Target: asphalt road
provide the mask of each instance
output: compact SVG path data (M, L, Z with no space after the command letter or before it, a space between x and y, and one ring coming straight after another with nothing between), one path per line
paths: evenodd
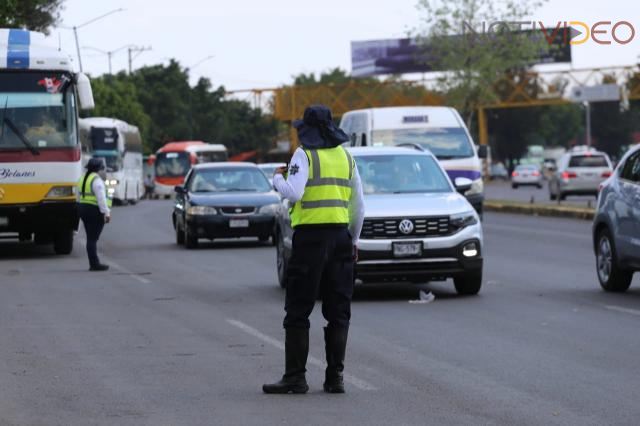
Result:
M543 181L543 188L539 189L534 186L520 186L516 189L512 189L510 181L504 181L498 180L489 182L485 186L485 195L487 199L494 200L503 200L524 202L537 204L554 205L558 205L558 201L550 201L549 196L548 181ZM586 207L596 207L596 197L592 196L583 196L577 195L575 196L568 196L565 200L560 202L560 205L564 205Z
M283 365L282 337L283 293L276 284L275 249L249 240L207 244L192 252L175 246L169 218L170 202L160 201L115 209L113 222L105 231L102 249L113 269L107 273L89 273L81 247L68 257L54 257L48 249L0 242L0 425L264 425L297 424L320 425L461 425L572 425L637 424L640 416L640 345L637 338L640 321L640 280L637 276L628 294L604 294L597 285L588 222L492 214L485 214L486 260L484 287L478 297L457 297L450 282L418 286L393 284L361 289L356 294L346 365L347 395L329 395L322 393L322 319L318 308L314 311L308 379L312 390L307 395L279 396L261 394L261 384L279 378ZM418 296L419 287L435 292L435 302L420 305L407 303Z

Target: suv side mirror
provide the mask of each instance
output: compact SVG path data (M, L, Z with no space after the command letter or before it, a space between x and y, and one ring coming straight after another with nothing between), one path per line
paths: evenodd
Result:
M174 187L174 191L178 194L184 194L186 191L184 187L180 185Z
M481 159L486 159L488 156L488 149L487 145L479 145L477 150L478 156Z
M472 183L470 179L462 177L459 177L455 179L455 184L456 190L460 193L464 195L467 191L471 189Z
M76 74L76 90L77 88L78 99L81 109L85 110L89 110L95 107L94 99L93 95L90 81L87 75L83 73Z

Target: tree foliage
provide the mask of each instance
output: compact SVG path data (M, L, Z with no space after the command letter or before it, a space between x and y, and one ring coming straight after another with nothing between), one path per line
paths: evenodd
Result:
M104 116L122 119L140 128L147 152L154 152L167 142L181 140L202 140L208 142L225 144L232 154L252 150L267 151L277 136L278 124L270 115L265 114L259 109L252 108L247 102L225 98L225 91L223 87L214 88L210 80L202 77L195 86L190 87L188 72L173 60L167 65L156 65L140 68L131 75L122 72L114 76L107 75L92 79L96 108L91 114L95 116Z
M24 28L30 30L43 32L48 34L50 27L56 24L59 20L62 7L64 0L4 0L0 2L0 28Z
M503 2L496 2L492 0L419 0L419 7L423 15L423 27L417 30L420 43L423 48L423 60L435 70L444 70L438 81L439 89L447 94L447 101L460 111L470 123L475 112L479 106L490 104L499 100L495 85L496 81L507 73L528 68L538 54L546 48L543 41L533 39L506 22L522 21L528 15L543 2L535 0L507 0ZM487 28L494 22L504 22L493 31L482 33L480 28ZM470 27L478 31L464 31Z

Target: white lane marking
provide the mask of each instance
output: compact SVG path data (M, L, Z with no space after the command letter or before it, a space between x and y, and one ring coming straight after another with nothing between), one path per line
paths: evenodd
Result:
M101 255L102 258L106 260L107 264L108 264L123 274L128 275L140 282L144 284L149 284L152 282L145 278L140 276L133 272L123 267L107 256ZM86 239L83 237L76 237L84 246L86 243Z
M604 305L604 308L610 310L633 315L640 316L640 310L633 309L629 308L625 308L620 306L612 305Z
M274 347L283 351L284 351L285 347L283 343L240 321L231 319L225 319L228 323ZM377 388L365 381L349 374L344 373L344 380L359 389L365 391L375 391ZM308 363L322 369L326 368L326 363L310 355L308 357Z

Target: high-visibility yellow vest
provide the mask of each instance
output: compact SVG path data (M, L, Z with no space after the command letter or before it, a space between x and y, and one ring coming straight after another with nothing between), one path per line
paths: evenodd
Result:
M78 183L78 187L79 201L82 204L87 204L92 205L99 206L96 195L93 193L92 184L94 179L99 176L95 173L89 173L88 176L86 174L81 177ZM112 206L112 202L111 198L107 197L107 205L109 208Z
M292 227L303 225L338 224L349 224L349 201L351 197L351 181L355 164L351 156L342 146L333 148L312 150L306 149L304 150L309 160L309 175L302 199L295 203L290 213Z

